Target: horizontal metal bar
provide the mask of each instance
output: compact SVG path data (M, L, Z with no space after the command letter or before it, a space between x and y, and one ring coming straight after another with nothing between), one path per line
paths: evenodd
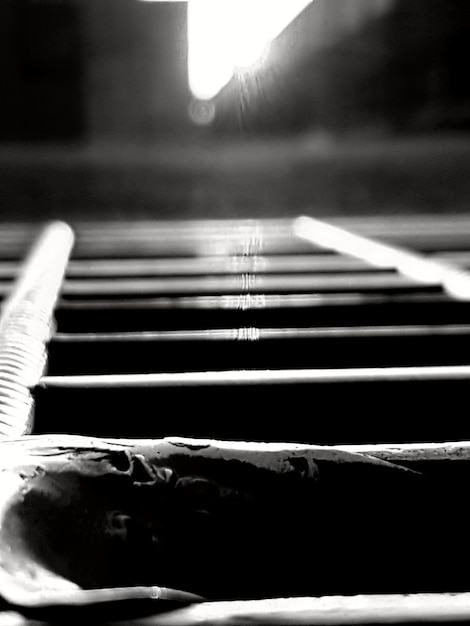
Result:
M419 213L415 214L409 213L386 214L347 216L324 216L324 218L334 225L344 229L357 231L364 235L385 238L389 235L393 237L413 235L413 233L433 235L437 236L449 233L465 233L470 235L470 218L468 213L455 213L427 214Z
M440 291L438 293L412 290L408 291L329 294L240 294L220 296L155 296L128 298L124 297L87 299L61 299L56 314L60 332L98 332L156 330L168 330L249 327L314 327L416 324L466 324L470 317L470 304L451 300Z
M299 251L303 246L296 239L289 227L284 226L271 228L257 220L241 220L230 224L221 220L219 224L200 222L191 228L181 222L179 225L156 222L146 228L131 224L125 232L104 228L93 228L87 231L79 230L75 255L79 257L88 255L97 256L130 254L134 252L137 256L146 256L150 254L186 255L228 255L232 254L245 255L259 254L271 250L278 252L287 251Z
M390 326L334 327L312 328L260 328L250 327L192 330L123 332L77 333L55 333L52 341L60 343L79 343L134 342L174 341L227 341L277 339L353 338L410 337L461 336L470 335L470 324L455 324L453 325L424 325Z
M378 368L266 370L217 371L197 372L133 374L114 375L44 376L39 383L43 388L64 387L76 388L137 387L166 387L236 385L267 385L278 384L353 383L360 382L456 380L470 380L470 365L452 366L402 367Z
M150 238L144 238L136 241L123 237L122 239L96 240L81 239L74 252L74 259L84 259L126 257L137 258L170 257L186 257L191 258L208 256L226 256L237 255L242 256L268 254L307 254L312 252L312 247L292 236L288 238L270 239L237 240L233 238L211 239L200 239L174 240L170 237L159 240Z
M137 276L217 274L247 272L258 273L321 272L344 272L371 271L371 267L363 260L343 255L322 253L323 254L276 255L267 256L197 257L193 258L101 259L92 260L80 259L70 261L67 268L67 275L71 277L80 276ZM430 258L438 262L446 262L465 267L470 266L470 251L455 251L432 254ZM0 262L0 278L14 276L17 269L16 263ZM393 269L393 265L387 266L385 263L381 269Z
M320 274L310 275L295 274L275 275L242 274L233 276L139 279L85 280L66 280L62 292L64 296L73 296L96 295L104 297L108 295L171 294L187 293L192 294L262 293L308 291L314 292L353 291L365 291L421 288L420 284L414 279L391 273L370 272L357 274L331 275ZM425 287L440 287L439 279L435 281L426 281Z
M353 229L377 236L381 235L407 233L411 231L436 233L460 231L470 233L470 216L466 213L455 213L427 214L406 212L408 213L351 215L330 215L320 216L321 219L326 219L337 226L347 229ZM77 231L86 235L101 230L114 235L131 231L150 232L157 229L161 232L179 230L193 233L198 230L203 230L207 233L214 232L231 231L235 228L242 227L249 228L255 225L266 230L283 230L288 229L292 222L291 218L280 218L228 219L167 220L110 220L102 223L95 221L75 220L73 224ZM36 225L10 222L2 227L19 232L31 231Z
M433 259L439 262L448 262L454 265L461 266L466 268L470 267L470 250L460 250L454 251L441 252L428 255Z
M126 220L98 222L94 221L74 221L74 228L84 237L111 237L124 235L137 236L155 236L164 238L169 235L176 237L178 232L182 237L193 238L191 237L206 238L213 236L240 237L261 230L265 233L284 234L288 231L292 222L292 218L257 218L253 219L245 218L233 219L224 218L218 219L146 220Z
M75 258L95 258L132 257L179 256L196 257L208 255L215 256L258 254L307 254L314 249L321 249L292 238L265 239L251 243L227 239L200 240L190 239L184 241L168 239L155 240L150 238L143 238L136 241L129 239L89 240L83 238L74 253ZM444 251L468 249L470 242L470 236L465 233L456 233L452 235L435 236L412 234L399 237L385 236L383 240L393 245L402 246L428 253ZM11 258L15 258L16 249L4 249Z
M18 261L0 261L0 279L12 279L17 276L20 269L21 265Z

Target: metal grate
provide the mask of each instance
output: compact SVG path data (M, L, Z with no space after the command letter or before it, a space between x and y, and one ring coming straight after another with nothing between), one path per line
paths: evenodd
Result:
M76 242L55 309L56 329L48 345L47 375L25 385L35 398L34 433L68 433L108 437L149 438L168 436L325 444L406 463L450 463L465 475L469 454L470 427L463 418L470 378L470 218L452 215L336 218L327 223L311 219L109 223L75 223ZM358 623L390 621L390 606L396 621L469 619L470 593L428 595L285 599L269 601L215 603L183 609L175 623ZM7 298L23 257L36 231L33 226L9 225L0 230L4 258L0 266L0 292ZM56 295L71 240L67 230L60 263L53 262ZM3 311L4 327L13 307L6 305Z
M462 407L466 396L470 339L468 281L463 254L470 241L470 219L397 217L394 221L354 218L330 225L310 219L282 220L76 224L77 240L56 314L58 329L50 345L48 373L36 390L36 428L41 432L67 432L105 436L154 437L172 435L335 444L462 440L470 437L459 411L449 411L449 404ZM88 407L106 407L97 421ZM427 429L423 432L421 415L427 415ZM292 416L292 405L306 408ZM269 416L268 430L262 416Z

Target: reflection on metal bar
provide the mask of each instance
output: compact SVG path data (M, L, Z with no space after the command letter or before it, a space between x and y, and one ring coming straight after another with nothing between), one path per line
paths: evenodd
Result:
M327 254L263 256L209 256L190 258L152 258L140 259L136 258L120 259L95 259L91 260L83 259L73 260L69 263L66 276L88 278L97 277L156 276L173 276L233 274L243 272L269 273L310 272L352 272L370 270L369 266L364 262L357 259L343 257L333 254ZM0 266L0 277L10 277L15 268L4 264Z
M319 220L308 217L300 217L294 221L293 228L297 236L316 245L361 259L377 267L395 267L399 273L420 283L431 284L439 283L448 295L459 300L470 301L470 273L465 271L446 262L429 259L424 256L405 249L382 243L366 237L361 236Z
M305 294L294 293L288 294L257 294L169 297L153 297L129 299L100 299L86 300L76 299L70 300L62 299L59 306L64 310L108 310L113 311L117 309L138 310L178 309L211 310L238 310L261 309L292 309L329 306L349 306L382 305L390 304L390 294L358 293L339 293ZM414 304L433 304L446 302L446 298L442 293L438 292L429 293L425 292L413 292L405 295L393 293L393 303Z
M3 306L0 318L0 436L18 436L30 431L32 416L32 399L30 391L38 382L44 371L46 360L46 344L50 340L53 330L52 316L68 258L73 244L73 235L71 229L63 222L54 222L44 229L30 253L17 281Z

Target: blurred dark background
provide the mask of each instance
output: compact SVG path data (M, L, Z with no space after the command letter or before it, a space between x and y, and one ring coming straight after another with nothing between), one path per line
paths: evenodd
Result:
M3 220L41 220L49 217L96 219L277 216L307 212L316 215L417 212L462 212L468 209L470 197L470 85L468 63L470 43L470 2L466 0L314 0L274 41L265 59L251 72L238 74L209 104L214 119L205 125L192 121L188 111L195 105L187 83L187 3L132 0L0 0L0 209Z

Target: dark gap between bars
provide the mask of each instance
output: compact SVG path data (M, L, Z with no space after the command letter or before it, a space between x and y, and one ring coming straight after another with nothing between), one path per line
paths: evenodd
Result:
M455 326L338 328L292 329L285 328L267 329L251 327L205 331L177 331L94 334L57 334L49 345L49 364L48 371L49 375L92 374L112 374L240 369L331 368L375 367L433 365L466 365L470 351L470 325Z

